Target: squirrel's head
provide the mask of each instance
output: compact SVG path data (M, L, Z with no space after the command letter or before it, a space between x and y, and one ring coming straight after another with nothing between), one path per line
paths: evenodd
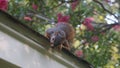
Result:
M56 47L64 43L66 36L64 31L60 30L61 31L56 31L51 35L50 42L52 47Z

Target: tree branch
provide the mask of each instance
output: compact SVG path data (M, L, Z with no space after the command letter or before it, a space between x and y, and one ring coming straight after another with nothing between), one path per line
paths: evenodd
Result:
M65 1L67 0L63 0L60 2L65 3L71 3L77 1L77 0Z
M64 3L71 3L76 1L78 0L74 0L68 1L62 0L61 3L56 6L52 8L50 9L52 9L56 8L60 6Z
M112 15L117 19L119 18L112 13L112 12L105 8L103 4L97 0L92 0L95 2L99 4L104 10Z
M56 6L51 8L50 10L52 10L62 5L64 3L61 3Z
M50 23L52 23L55 22L53 23L58 22L52 19L47 18L49 17L45 17L45 16L38 13L32 10L30 12L25 15L32 16L34 16L38 18L49 22Z
M109 18L105 18L107 19L114 22L114 23L118 23L117 22Z
M105 32L109 30L116 25L120 25L119 23L114 23L112 24L107 24L101 27L102 28L106 28L101 30L97 33Z

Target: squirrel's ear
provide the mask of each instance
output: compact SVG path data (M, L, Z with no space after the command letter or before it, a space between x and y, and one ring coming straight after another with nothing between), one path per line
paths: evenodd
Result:
M48 30L47 28L46 33L50 34L50 35L54 33L54 29L52 28L49 29Z
M67 37L66 36L64 31L59 31L59 36L61 36L63 38Z

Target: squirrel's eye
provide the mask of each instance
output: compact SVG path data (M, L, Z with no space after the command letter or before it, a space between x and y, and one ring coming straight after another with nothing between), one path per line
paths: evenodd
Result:
M50 32L53 33L53 31Z
M53 34L55 32L51 31L50 33Z
M52 38L52 41L56 40L54 39L56 38Z

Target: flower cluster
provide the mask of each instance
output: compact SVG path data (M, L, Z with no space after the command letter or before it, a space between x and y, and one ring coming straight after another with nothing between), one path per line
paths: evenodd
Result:
M29 16L24 16L24 20L28 21L32 21L32 18ZM32 9L37 10L38 8L38 6L37 5L33 3L32 5Z
M105 2L109 3L110 2L112 1L110 0L105 0Z
M28 16L26 16L25 15L24 20L28 21L32 21L32 18Z
M83 22L83 26L84 24L86 26L88 30L93 31L94 29L93 25L92 24L92 23L94 19L91 17L89 18L85 18Z
M6 11L8 7L8 1L6 0L0 0L0 10Z
M66 15L67 16L64 16L60 13L57 14L57 19L58 23L62 22L67 23L69 22L70 16Z
M76 52L75 50L75 55L78 57L83 57L83 51L81 50L77 50Z
M76 10L75 9L79 3L79 0L73 0L75 1L71 3L71 6L72 10Z
M33 3L32 6L33 9L36 10L38 9L38 6L37 5Z
M91 40L95 42L97 42L99 39L99 37L95 35L91 37Z
M119 31L120 31L120 25L115 25L113 28L114 30Z

